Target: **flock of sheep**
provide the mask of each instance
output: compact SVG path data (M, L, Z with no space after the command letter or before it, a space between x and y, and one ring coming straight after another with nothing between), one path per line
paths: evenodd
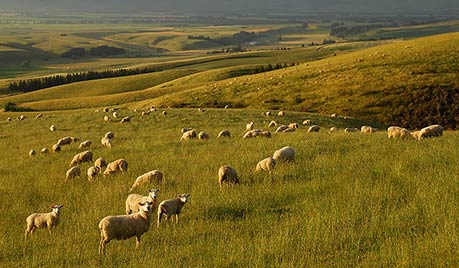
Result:
M158 195L159 189L150 189L148 195L130 194L125 201L126 215L117 215L104 217L99 223L101 237L99 245L99 253L104 255L106 245L111 239L124 240L135 236L137 248L139 246L141 237L150 227L154 210L157 210L157 228L159 225L164 214L168 219L174 216L176 224L183 207L190 198L190 194L181 194L177 198L165 200L158 204ZM59 224L62 205L51 205L52 211L47 213L34 213L27 217L26 221L27 225L25 233L25 239L38 228L46 228L50 231ZM122 158L109 163L101 156L87 170L87 177L89 181L93 180L105 167L104 176L112 174L126 172L128 167L128 162ZM400 138L413 137L418 140L429 137L441 136L444 128L439 125L431 125L420 130L412 132L402 127L392 126L387 129L388 138ZM278 162L295 162L295 149L290 146L286 146L274 152L272 156L268 156L257 163L255 169L258 173L264 171L271 172ZM90 149L92 143L89 139L79 143L78 149L88 149L75 155L70 162L70 167L66 173L66 180L81 176L81 171L79 164L86 162L93 162L93 153ZM130 189L130 192L146 184L161 184L164 174L158 170L153 170L137 177ZM224 184L236 184L240 182L237 171L231 165L223 165L218 170L218 182L221 188ZM271 138L271 132L258 129L254 129L254 122L249 122L246 126L243 139L258 137ZM182 128L181 142L193 139L199 139L204 140L209 139L209 135L202 131L198 132L191 128ZM69 136L60 139L52 146L52 150L56 152L61 151L63 146L78 142L79 138ZM277 127L275 132L295 132L299 127L298 123L277 126L277 121L271 121L267 127ZM110 130L101 138L101 144L106 147L112 147L115 136ZM313 125L311 120L304 120L302 125L309 126L307 132L318 132L321 128L317 125ZM373 133L379 130L370 126L362 126L360 130L363 133ZM231 133L227 130L222 130L216 138L231 138ZM357 128L345 128L344 132L355 132ZM132 117L123 117L121 123L129 122ZM333 127L328 130L329 134L338 131L337 127ZM50 151L44 147L40 152L45 154ZM114 119L118 117L117 110L112 113ZM28 154L33 157L36 152L32 149ZM56 126L52 125L49 131L56 131ZM283 116L285 112L281 111L277 116ZM263 116L269 116L271 112L265 112ZM163 115L168 114L163 111ZM105 115L104 120L111 121L107 120Z

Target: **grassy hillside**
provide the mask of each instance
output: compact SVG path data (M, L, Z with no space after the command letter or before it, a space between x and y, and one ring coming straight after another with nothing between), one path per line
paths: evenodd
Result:
M369 135L339 132L331 135L324 131L308 134L303 125L294 133L274 133L271 139L242 140L245 123L253 120L255 127L265 129L269 119L284 123L311 119L325 128L333 125L358 127L365 122L340 118L323 117L312 114L287 112L285 117L263 117L260 110L212 109L202 113L194 109L169 109L166 117L157 112L144 117L122 108L120 114L134 116L130 124L106 123L102 121L103 114L89 110L45 112L42 119L34 119L36 113L26 113L27 120L6 123L6 115L15 117L20 114L0 114L0 211L3 216L0 222L0 266L11 267L258 267L412 267L457 266L459 262L455 249L459 246L457 204L459 199L458 154L459 139L456 132L446 132L443 137L423 140L388 140L384 132ZM152 169L160 169L164 174L163 184L140 187L135 193L145 194L148 188L160 188L159 200L171 198L181 193L191 193L191 199L183 209L178 226L161 225L158 230L154 224L142 238L141 249L135 250L135 239L109 242L106 257L97 255L99 237L98 222L106 215L124 214L124 202L136 177ZM60 138L70 135L94 141L91 149L96 157L104 156L109 161L124 157L129 163L128 173L99 178L89 183L84 176L70 181L63 180L72 156L80 151L75 144L64 147L62 152L28 157L28 150L49 147ZM26 217L34 212L47 212L51 203L64 205L60 224L50 236L46 230L39 230L25 243L23 239ZM255 164L286 144L296 149L296 162L291 164L278 163L273 174L254 173ZM242 184L219 190L216 171L223 164L232 165L238 172ZM179 142L180 128L190 126L211 134L208 141ZM109 130L115 133L113 149L103 149L98 140ZM221 140L215 138L221 129L230 129L233 138ZM52 123L58 127L56 133L47 130ZM84 172L92 164L84 163L80 165Z

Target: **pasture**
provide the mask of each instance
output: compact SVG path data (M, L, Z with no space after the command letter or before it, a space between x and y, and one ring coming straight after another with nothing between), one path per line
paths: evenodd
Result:
M0 267L400 267L431 267L458 266L459 192L459 172L458 133L448 130L442 137L422 140L388 140L384 130L370 135L342 132L343 127L358 127L369 123L354 119L336 118L288 111L284 117L261 115L261 110L215 109L199 112L195 109L168 109L168 116L161 115L159 110L146 117L122 107L120 114L133 116L131 123L103 122L104 113L88 109L45 112L42 119L35 119L36 112L25 114L25 121L6 122L6 116L17 117L17 113L0 113L0 246ZM98 222L107 215L124 214L124 202L136 177L153 169L160 169L164 174L163 184L142 187L134 192L146 194L148 188L160 188L159 199L164 200L182 193L191 193L191 200L184 206L178 226L163 223L158 230L155 225L143 236L140 250L135 250L135 239L109 242L106 256L98 256L99 231ZM29 157L28 150L49 147L65 135L93 140L92 150L95 157L103 156L109 161L124 157L129 163L128 173L104 177L100 176L88 183L85 175L65 182L65 173L73 156L80 151L75 144L64 146L62 152ZM320 133L307 133L305 125L292 133L273 133L273 137L242 140L245 124L253 120L256 128L266 129L270 119L284 123L299 122L309 118L322 127ZM24 243L25 219L32 212L48 212L51 203L64 205L60 224L50 236L46 230L39 230ZM257 162L287 144L296 150L295 164L278 163L272 174L254 172ZM237 169L241 184L218 189L217 169L227 163ZM207 132L211 138L206 141L193 140L180 143L181 127L190 127ZM101 146L100 139L109 129L115 133L114 146L110 150ZM221 129L231 130L232 139L215 139ZM326 130L335 125L342 131L330 135ZM49 132L50 124L56 124L57 131ZM84 173L90 164L80 164Z

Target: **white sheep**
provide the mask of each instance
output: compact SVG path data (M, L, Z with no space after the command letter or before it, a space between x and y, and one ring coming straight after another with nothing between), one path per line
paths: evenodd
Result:
M89 150L78 153L74 156L70 164L70 166L74 166L73 165L85 162L92 162L93 160L93 153Z
M416 131L410 134L418 140L420 140L424 138L442 136L443 134L443 127L437 124L438 125L431 125L423 128L419 131Z
M114 139L115 137L114 133L112 131L108 131L105 135L104 137L108 138L109 139Z
M291 146L287 146L275 151L273 155L273 159L277 161L275 162L283 162L281 161L287 162L291 162L295 160L295 152L294 148L290 147Z
M106 158L100 157L98 158L94 161L94 166L99 168L101 169L107 166L107 163L105 159Z
M106 114L103 118L103 119L105 122L109 122L112 121L110 117L107 115Z
M205 140L209 139L209 135L206 133L202 131L198 133L198 139L201 140Z
M66 175L66 180L76 178L74 177L79 177L81 174L81 170L78 166L75 166L71 167L71 168L67 170Z
M104 147L111 148L113 145L112 139L109 138L105 136L101 139L101 143Z
M131 118L130 116L126 116L125 118L124 116L120 122L121 123L125 123L130 122Z
M336 127L331 127L328 131L329 133L333 133L338 131L338 128Z
M175 221L176 225L178 223L179 215L184 205L188 200L190 196L190 194L181 194L177 197L178 198L165 200L160 203L158 207L157 215L157 227L159 227L161 219L163 214L167 215L167 219L168 221L171 217L175 215Z
M345 127L344 132L349 133L353 132L357 132L359 130L356 128L346 128Z
M277 161L273 159L275 158L269 157L258 162L256 166L256 171L270 171L274 169L276 162Z
M221 131L220 131L217 138L227 137L231 137L230 131L228 130L223 130Z
M89 167L87 171L87 175L88 181L92 181L96 175L100 174L100 168L97 166L92 166L90 167Z
M103 110L104 113L106 113L110 111L110 108L109 107L105 107Z
M182 134L186 133L185 132L193 130L193 128L187 127L186 128L182 128L181 131Z
M115 173L120 172L122 173L127 171L128 166L128 162L124 159L118 159L108 164L106 169L103 174L104 175L114 174Z
M218 171L218 181L221 188L223 184L223 183L232 184L238 184L239 182L239 178L237 174L237 171L232 167L228 165L223 165L225 166L221 166Z
M36 151L33 149L32 148L29 152L29 156L35 156L36 155Z
M282 132L287 129L288 129L288 125L280 125L280 127L279 125L275 131L275 133Z
M254 122L249 122L251 123L246 124L246 131L248 131L253 130L254 126Z
M369 126L365 126L365 125L361 127L361 133L365 133L365 134L369 133L373 133L377 131L379 129Z
M334 113L330 115L330 117L335 118L338 116L336 115L338 114Z
M304 125L312 125L312 120L308 119L306 120L305 120L301 123Z
M101 239L99 245L99 254L104 254L106 245L108 242L114 239L119 240L124 240L136 236L136 248L140 247L140 240L142 235L149 230L151 224L152 216L152 202L147 202L139 204L141 209L136 213L128 215L124 215L106 216L100 221L98 226L100 230L101 234Z
M259 129L255 129L250 131L249 131L244 134L243 139L253 138L256 137L264 137L269 138L271 137L271 133L268 131L263 131Z
M5 121L10 122L12 121L12 118L11 117L7 117L7 120Z
M409 130L408 129L396 126L390 126L387 130L387 134L389 139L392 138L406 138L411 136L411 134Z
M76 137L65 137L60 139L59 139L57 143L58 144L61 146L66 145L68 145L75 142L78 142L80 139Z
M284 110L283 112L282 110L278 112L278 116L284 116L285 112L284 114Z
M82 149L83 148L90 148L90 147L92 143L90 140L86 140L82 142L81 142L78 148Z
M38 119L42 118L43 116L43 114L37 114L35 118Z
M320 130L320 126L316 125L313 125L309 127L307 132L309 133L314 132L319 132Z
M136 194L130 194L127 198L125 202L126 214L129 214L138 212L140 207L138 203L143 203L148 201L153 203L152 206L153 210L157 207L158 203L157 197L158 193L161 190L157 189L148 189L149 195L147 196Z
M191 130L184 132L181 137L181 141L182 140L186 141L191 139L195 139L197 135L195 130Z
M268 127L273 127L277 126L277 125L276 121L273 120L269 122L271 123L268 124Z
M297 129L299 127L298 124L299 123L291 123L287 126L290 128Z
M153 181L155 184L159 184L162 182L163 174L161 171L157 170L153 170L137 177L130 190L131 191L132 191L136 188L146 184L151 184Z
M33 233L37 229L43 228L47 228L50 234L51 234L52 229L56 227L59 223L60 219L60 212L63 205L51 205L52 211L47 213L34 213L28 216L26 220L27 225L25 233L25 239L27 239L28 235Z
M51 125L49 129L50 129L51 132L53 132L57 130L56 126L55 125Z
M40 151L41 154L48 154L49 153L49 149L45 147L46 148L42 148Z

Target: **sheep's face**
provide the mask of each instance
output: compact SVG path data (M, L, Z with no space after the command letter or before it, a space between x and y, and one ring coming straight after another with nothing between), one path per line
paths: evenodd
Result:
M59 214L63 205L55 205L51 206L51 207L56 214Z
M190 194L182 194L180 195L179 196L179 197L181 201L181 202L186 203L188 200L190 196Z
M139 202L140 208L140 210L146 212L147 212L151 211L153 202L152 202L146 201L148 202L140 203Z
M157 189L150 189L149 192L150 192L149 196L154 200L158 199L157 198L157 193L161 190Z

